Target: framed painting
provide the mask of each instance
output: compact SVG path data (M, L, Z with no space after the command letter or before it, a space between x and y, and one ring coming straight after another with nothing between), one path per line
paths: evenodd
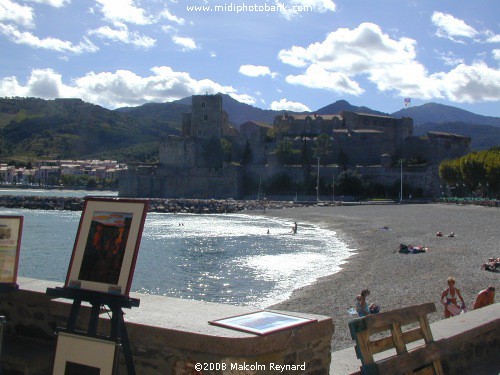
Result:
M254 333L260 335L264 335L283 330L311 323L318 321L317 320L268 311L260 311L252 313L216 320L208 322L211 324L247 332Z
M15 285L17 281L18 266L23 224L23 216L0 216L0 284L10 284Z
M148 206L148 200L96 198L87 198L85 201L66 279L65 287L128 296L131 284Z
M113 373L117 343L114 341L63 332L59 332L57 342L53 371L53 375L112 375Z

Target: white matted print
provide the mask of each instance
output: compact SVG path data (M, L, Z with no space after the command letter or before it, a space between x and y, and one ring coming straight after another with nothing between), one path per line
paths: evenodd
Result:
M138 200L87 198L85 202L66 279L65 287L82 289L106 293L122 295L128 295L129 293L148 206L148 200Z
M113 371L117 344L115 341L104 340L96 338L62 332L58 334L56 353L53 370L53 375L112 375Z
M242 331L254 333L260 335L264 335L318 321L315 319L298 317L290 315L268 311L260 311L252 313L211 321L208 323L215 325Z
M23 220L23 216L0 216L0 283L9 284L15 284L17 281L18 266L22 232Z

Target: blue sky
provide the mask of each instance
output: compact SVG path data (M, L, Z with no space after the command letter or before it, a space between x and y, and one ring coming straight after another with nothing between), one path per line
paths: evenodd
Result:
M29 96L45 98L74 97L112 109L125 106L135 106L150 102L166 102L196 94L224 92L238 100L264 109L313 111L341 99L388 113L404 108L404 98L411 98L412 107L432 101L465 109L480 114L500 117L500 4L498 0L456 1L376 0L255 0L249 1L187 0L0 0L0 97Z

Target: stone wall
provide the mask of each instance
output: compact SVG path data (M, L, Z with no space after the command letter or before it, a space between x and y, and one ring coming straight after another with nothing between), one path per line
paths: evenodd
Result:
M130 169L121 173L119 179L119 196L124 197L147 198L188 198L211 199L240 198L240 172L238 167L226 163L222 168L191 168L173 167L169 168L155 167L140 167L136 169Z
M209 321L256 311L256 309L149 295L134 294L130 295L141 300L140 306L130 310L124 309L127 330L137 374L159 375L172 374L229 374L233 373L256 374L276 374L278 366L287 366L282 374L328 374L330 366L330 344L334 326L330 317L302 314L298 316L314 319L313 323L262 336L211 325ZM47 287L55 287L54 283L22 278L19 291L2 296L0 303L0 314L6 315L8 336L7 345L12 344L16 339L41 340L52 344L52 349L45 354L51 358L56 341L55 328L64 326L72 305L66 300L50 300L44 293ZM82 306L77 327L82 330L87 326L90 307ZM109 331L109 320L103 310L97 332L103 334ZM7 358L4 354L1 360L13 362L30 353L21 350ZM119 355L119 373L126 373L124 358ZM198 371L197 364L201 364L203 371Z

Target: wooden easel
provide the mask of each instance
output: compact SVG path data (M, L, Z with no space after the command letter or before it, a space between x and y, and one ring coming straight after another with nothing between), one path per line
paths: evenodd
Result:
M77 289L69 288L54 288L47 288L46 294L58 298L72 299L73 302L66 328L59 330L70 333L75 333L77 320L81 305L83 301L90 303L92 307L87 331L85 333L87 336L99 338L111 339L120 344L124 355L127 371L129 375L135 375L136 373L129 341L123 316L122 308L130 308L139 306L141 300L121 295L116 295ZM97 330L100 310L103 305L108 306L111 312L111 329L110 336L104 336L97 334Z

